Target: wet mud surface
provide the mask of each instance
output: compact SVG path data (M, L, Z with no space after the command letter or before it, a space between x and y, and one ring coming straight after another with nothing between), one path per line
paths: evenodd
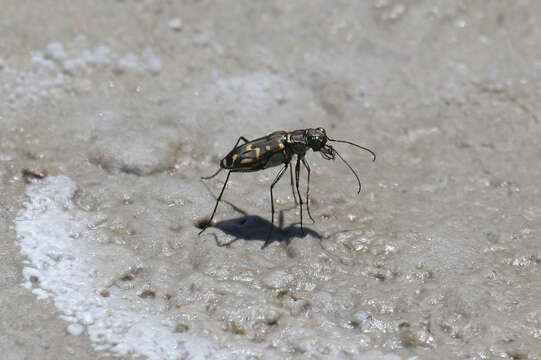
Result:
M166 4L151 2L41 2L33 4L1 0L0 48L0 232L0 272L0 346L7 359L185 358L254 359L540 359L541 323L540 167L539 78L541 73L539 3L525 0L511 4L437 1L299 2L276 3L195 1ZM225 180L225 172L205 182L241 135L251 140L277 130L290 130L322 126L332 138L349 140L375 150L378 159L344 143L335 146L358 173L363 187L359 195L355 178L341 161L328 161L310 150L306 156L311 168L310 207L315 223L305 213L303 234L287 173L274 189L276 214L272 244L261 250L270 226L270 185L280 168L232 175L212 226L198 237ZM301 195L306 191L306 171L301 171Z

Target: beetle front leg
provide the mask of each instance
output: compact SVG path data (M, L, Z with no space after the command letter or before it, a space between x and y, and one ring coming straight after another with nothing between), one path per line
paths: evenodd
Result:
M286 170L289 165L289 162L285 164L285 165L279 172L276 177L272 183L270 187L271 205L271 225L268 233L267 238L263 246L262 245L262 249L266 247L271 241L270 242L270 237L272 233L274 225L274 212L275 214L274 205L273 192L273 188L275 185L280 179Z
M300 224L302 233L305 234L303 227L302 216L302 208L303 202L299 189L299 182L300 164L300 160L298 154L297 156L297 160L295 168L296 187L298 196L299 198L300 220Z
M311 214L309 206L309 192L310 174L311 170L308 164L305 159L306 158L302 158L301 160L307 171L307 182L306 201L307 211L309 216L313 223L315 223L315 222Z
M293 175L293 168L294 167L290 166L290 180L291 188L294 199L295 204L297 205L298 203L294 188Z

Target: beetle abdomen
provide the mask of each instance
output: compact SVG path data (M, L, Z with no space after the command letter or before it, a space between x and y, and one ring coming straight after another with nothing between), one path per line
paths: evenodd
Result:
M282 163L285 155L281 153L286 148L282 141L282 136L287 133L280 131L271 134L265 137L259 138L242 145L234 149L225 157L221 160L220 165L222 168L238 172L247 172L260 170L269 167L276 166Z

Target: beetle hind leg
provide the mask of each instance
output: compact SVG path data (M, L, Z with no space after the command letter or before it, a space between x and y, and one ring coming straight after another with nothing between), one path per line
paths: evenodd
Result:
M232 171L229 171L221 191L216 201L216 203L211 216L206 224L203 228L199 233L200 236L209 226L211 224L217 209L219 203L221 199L229 179L231 172Z
M202 180L208 180L213 178L220 173L223 169L221 168L219 168L218 171L217 171L213 174L209 176L205 177L201 177Z
M220 173L223 169L224 168L219 168L218 171L211 175L206 177L201 177L201 179L206 180L208 180L213 178ZM240 136L237 141L233 148L237 148L241 140L248 144L249 140L243 136Z

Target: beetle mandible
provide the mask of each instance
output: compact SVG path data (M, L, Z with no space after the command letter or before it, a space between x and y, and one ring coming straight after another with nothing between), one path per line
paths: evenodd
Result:
M210 218L199 234L203 232L208 228L212 221L229 179L231 172L253 172L284 164L270 186L271 208L271 225L265 242L262 248L264 248L271 242L270 238L274 225L274 209L273 188L287 169L294 155L298 158L295 165L295 184L299 201L301 231L304 233L302 218L302 209L303 201L299 189L299 182L300 164L302 163L307 171L306 207L310 219L314 222L310 212L309 199L310 167L305 159L306 151L310 148L315 152L319 152L324 159L334 160L337 155L354 174L358 183L358 194L361 190L361 183L356 173L349 164L328 142L337 142L349 144L369 152L373 157L372 161L376 161L376 155L372 150L348 141L328 138L325 129L320 127L290 131L277 131L266 136L249 141L243 136L239 137L233 149L220 161L220 169L212 175L201 179L211 179L224 169L229 170L225 181ZM292 168L292 164L290 170L292 191L294 196ZM245 144L238 145L242 140Z

